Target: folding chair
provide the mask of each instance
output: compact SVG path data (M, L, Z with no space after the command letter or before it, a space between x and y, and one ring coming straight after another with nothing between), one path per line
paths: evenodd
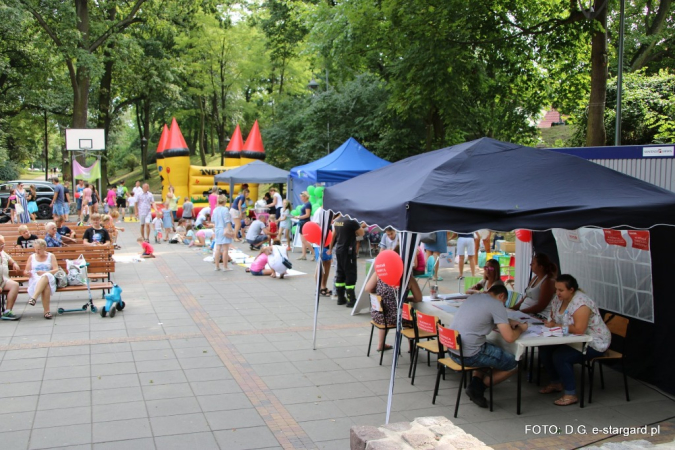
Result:
M415 324L416 336L417 338L420 331L430 334L434 337L437 337L437 326L439 322L438 317L425 314L417 311L415 315ZM414 355L412 365L412 375L411 384L414 385L416 370L420 349L427 351L428 362L428 366L430 366L430 353L439 354L438 339L430 339L423 342L417 341L414 350Z
M620 361L623 378L626 397L626 402L630 401L624 362L625 358L625 341L629 319L610 313L605 313L604 320L612 335L612 345L617 341L621 342L614 347L621 347L621 352L615 351L611 347L601 356L589 360L585 363L589 371L589 404L592 403L593 383L595 368L595 364L597 361L599 369L601 384L601 388L604 389L604 377L602 367L605 362Z
M462 390L466 388L467 384L467 373L479 369L484 369L488 371L490 379L489 393L490 399L490 411L493 411L493 388L492 369L488 367L477 367L465 366L460 334L456 331L439 325L437 327L438 332L439 352L438 369L432 404L434 404L438 394L441 374L445 372L445 366L456 372L461 372L461 378L458 390L454 414L454 417L457 418L461 395ZM460 359L460 364L458 364L450 357L444 358L444 347L459 353Z

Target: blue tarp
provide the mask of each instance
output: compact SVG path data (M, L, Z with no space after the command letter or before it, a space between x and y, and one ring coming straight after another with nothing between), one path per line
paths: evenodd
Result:
M353 138L349 138L346 142L328 155L318 160L308 164L292 168L290 174L292 178L306 180L312 183L338 183L355 177L362 174L390 164L389 162L376 156L368 150Z
M329 186L348 180L357 176L390 164L389 162L376 156L353 138L350 138L328 155L314 162L292 168L290 172L292 197L293 205L301 204L300 193L306 190L308 186L318 183Z

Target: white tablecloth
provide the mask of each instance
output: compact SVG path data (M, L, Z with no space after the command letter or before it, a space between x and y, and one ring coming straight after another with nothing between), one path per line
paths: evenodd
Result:
M515 342L511 343L506 342L500 333L493 331L487 337L487 341L515 355L515 358L518 362L525 354L528 347L535 347L549 345L569 344L580 351L584 351L584 344L590 342L592 339L590 335L572 335L561 337L521 336ZM454 315L446 310L451 310L456 307L456 302L433 301L424 301L413 305L416 309L424 313L438 317L443 325L447 327L451 325ZM435 305L442 306L445 310L439 308ZM425 296L425 300L430 299Z

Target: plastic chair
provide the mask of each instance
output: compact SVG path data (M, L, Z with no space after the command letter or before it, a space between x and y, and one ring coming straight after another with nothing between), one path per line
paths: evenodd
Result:
M601 356L589 360L585 363L589 371L589 404L592 403L593 384L593 380L595 369L595 364L598 363L601 383L601 388L604 389L604 377L602 369L603 363L610 362L620 361L623 378L626 397L626 402L630 401L624 362L625 358L625 340L630 319L610 313L604 314L604 320L612 335L612 345L617 341L621 341L620 345L622 352L616 351L610 348Z
M438 332L439 352L438 368L432 404L434 404L438 394L441 374L445 372L445 366L456 372L461 372L461 378L458 390L454 414L457 419L458 410L462 391L467 385L467 373L477 369L486 369L490 377L490 385L489 389L490 393L490 411L493 411L492 369L488 367L479 367L465 366L464 359L461 343L461 336L457 331L438 325L437 328ZM444 358L445 351L444 348L458 352L460 357L460 364L458 364L450 357Z
M464 292L465 292L472 287L484 279L483 278L482 276L466 276L468 277L464 277Z
M429 285L434 276L435 265L437 264L436 258L432 255L427 258L425 269L425 273L421 275L417 275L414 277L418 280L426 280L424 284L421 289L422 295L427 285Z

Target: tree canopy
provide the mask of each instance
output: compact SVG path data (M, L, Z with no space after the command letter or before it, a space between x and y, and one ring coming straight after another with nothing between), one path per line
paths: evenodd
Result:
M353 136L381 157L392 160L483 136L532 145L542 142L535 124L550 106L570 116L576 130L575 144L613 143L619 17L618 0L546 0L481 0L469 3L459 0L265 0L261 2L218 2L211 0L147 0L111 1L4 0L0 12L0 164L10 159L24 164L44 158L45 138L52 163L68 171L63 145L65 127L97 127L106 129L107 149L104 155L104 173L130 165L135 156L146 177L163 124L177 117L194 158L204 164L208 156L221 155L237 123L245 136L255 120L260 122L269 162L287 168L318 158ZM668 142L675 134L672 80L675 6L671 0L635 0L627 2L624 59L624 143Z

